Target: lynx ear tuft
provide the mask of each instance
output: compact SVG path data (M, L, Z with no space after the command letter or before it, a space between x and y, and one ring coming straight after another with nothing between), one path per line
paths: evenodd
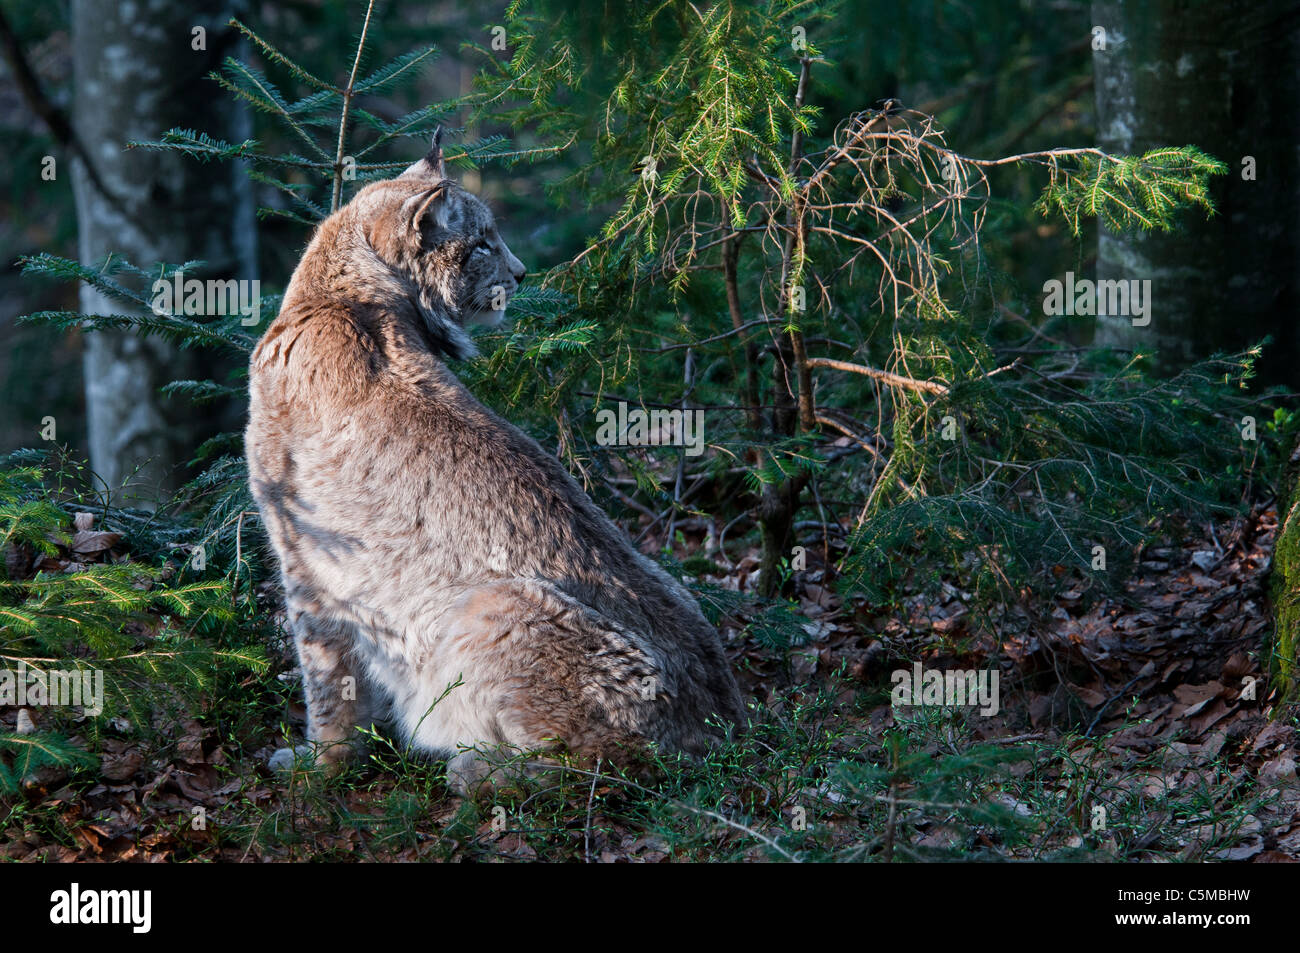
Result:
M432 168L435 174L442 179L446 178L445 162L441 145L442 133L442 128L439 124L435 129L433 134L430 152L426 155L423 161Z
M432 137L431 149L423 158L406 169L398 178L412 177L446 179L445 162L441 145L442 133L442 126L437 126Z

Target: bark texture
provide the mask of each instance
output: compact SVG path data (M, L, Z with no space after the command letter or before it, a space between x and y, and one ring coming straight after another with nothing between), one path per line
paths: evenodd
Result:
M1106 29L1106 49L1094 52L1099 145L1109 151L1136 155L1156 146L1195 145L1228 164L1228 176L1213 179L1212 190L1220 213L1209 221L1197 211L1185 213L1178 232L1115 235L1103 229L1099 239L1098 279L1152 279L1152 324L1136 329L1128 316L1098 317L1096 342L1111 345L1155 347L1158 367L1168 372L1217 350L1245 347L1271 333L1275 339L1262 368L1268 378L1293 382L1300 342L1294 317L1300 304L1300 193L1294 171L1300 158L1300 113L1295 108L1300 77L1300 7L1288 0L1207 2L1191 0L1101 0L1092 4L1093 24ZM1255 158L1255 180L1243 179L1243 158Z
M73 123L104 188L96 187L80 161L74 162L73 180L78 216L80 261L96 266L112 253L147 269L155 263L203 260L208 267L185 277L253 279L257 273L252 190L243 170L231 164L203 164L177 154L126 148L127 141L157 139L169 127L197 128L219 138L240 141L252 133L247 112L206 77L237 47L237 35L226 24L243 6L232 2L175 3L170 0L73 0L72 9L75 102ZM129 485L117 498L147 505L184 481L182 467L213 422L181 399L166 400L158 389L171 380L206 374L203 358L157 339L116 332L87 335L84 362L91 466L113 490ZM83 287L80 306L87 313L121 313L125 305ZM195 27L204 28L203 49L195 49Z

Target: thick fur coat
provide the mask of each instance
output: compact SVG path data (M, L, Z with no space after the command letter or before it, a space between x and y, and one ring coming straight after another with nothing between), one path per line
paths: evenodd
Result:
M251 487L281 566L286 602L304 679L313 754L327 764L338 763L357 747L356 727L389 721L417 748L450 759L449 779L463 791L483 777L492 748L536 749L557 744L589 756L616 756L619 750L651 741L670 751L700 752L743 716L741 701L718 636L685 588L633 548L625 534L600 511L553 456L475 399L444 362L473 354L466 325L498 319L525 270L501 239L487 206L446 179L436 149L398 178L370 185L319 227L292 278L280 312L252 356L247 450Z

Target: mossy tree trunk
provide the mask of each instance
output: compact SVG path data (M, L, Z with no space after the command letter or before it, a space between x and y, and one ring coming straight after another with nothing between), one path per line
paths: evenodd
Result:
M1300 438L1298 438L1282 477L1282 494L1279 499L1279 526L1274 555L1272 589L1276 630L1272 669L1288 698L1294 696L1296 684L1297 647L1300 643Z

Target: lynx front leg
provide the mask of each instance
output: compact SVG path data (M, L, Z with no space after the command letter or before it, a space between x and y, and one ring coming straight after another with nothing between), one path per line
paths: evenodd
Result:
M337 771L362 745L355 729L370 726L375 716L374 694L356 657L354 628L351 623L324 617L291 597L287 612L295 634L296 647L302 673L308 717L307 736L312 745L292 749L280 749L272 756L271 767L283 770L304 754L313 755L316 763Z

